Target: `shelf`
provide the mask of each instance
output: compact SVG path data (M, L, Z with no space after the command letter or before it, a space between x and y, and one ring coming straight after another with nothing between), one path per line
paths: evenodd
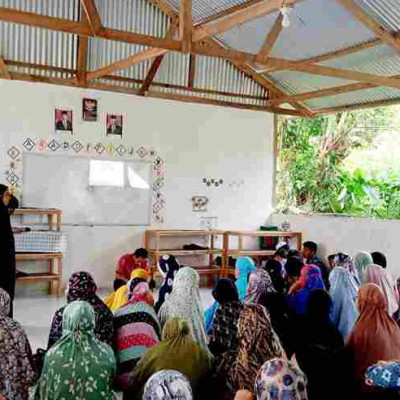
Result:
M61 215L62 211L58 209L44 209L26 208L21 208L14 210L14 211L13 215L24 215L28 214L37 215Z
M16 261L38 260L47 260L62 259L62 253L16 253Z
M273 231L228 231L224 233L231 236L246 236L267 237L297 237L302 234L299 232L295 232Z
M22 277L20 277L16 280L19 282L27 282L36 281L34 282L41 281L57 281L62 279L63 278L59 275L55 274L43 273L37 273L33 274L30 274L26 276Z
M172 236L176 237L197 236L208 236L223 235L225 231L217 230L162 230L150 229L146 231L146 235L153 236L151 237L158 236L167 237Z
M228 255L248 256L255 256L253 257L262 256L271 256L275 254L276 250L228 250Z
M184 256L197 255L201 255L214 254L223 253L224 249L216 249L194 250L172 249L164 249L158 250L154 249L150 249L151 250L148 250L149 254L168 254L176 256Z

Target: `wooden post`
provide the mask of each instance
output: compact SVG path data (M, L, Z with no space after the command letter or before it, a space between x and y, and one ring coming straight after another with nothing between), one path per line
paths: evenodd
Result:
M61 222L62 214L60 213L58 213L56 219L57 217L57 231L61 231Z
M222 266L221 277L227 277L228 275L229 261L229 251L228 253L229 247L229 235L225 232L223 235L223 247Z

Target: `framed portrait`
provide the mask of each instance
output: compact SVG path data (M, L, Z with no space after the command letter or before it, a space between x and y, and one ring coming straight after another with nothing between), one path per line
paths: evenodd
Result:
M123 115L119 114L107 114L106 123L106 135L107 137L111 137L116 136L122 138L123 134Z
M68 134L73 135L73 110L55 109L55 130L57 133L64 134Z
M98 101L94 99L84 98L83 97L82 106L82 118L84 121L95 122L98 120Z

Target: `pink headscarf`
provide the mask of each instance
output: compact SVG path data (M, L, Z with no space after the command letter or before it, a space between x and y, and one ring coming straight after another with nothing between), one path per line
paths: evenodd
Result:
M363 283L373 283L380 287L387 301L388 308L388 312L391 316L398 311L399 307L399 293L395 283L388 271L380 266L375 264L369 264L366 269L363 278Z
M129 294L129 299L128 304L131 304L139 302L145 302L151 306L155 305L154 304L154 299L149 288L149 286L146 282L142 282L137 284Z

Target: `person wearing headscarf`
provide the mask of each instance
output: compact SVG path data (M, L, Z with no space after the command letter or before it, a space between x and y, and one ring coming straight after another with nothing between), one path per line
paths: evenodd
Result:
M373 283L379 286L384 294L387 302L388 310L389 315L393 316L399 309L399 295L397 287L388 271L380 266L375 264L370 264L366 269L364 273L364 278L363 283Z
M255 383L255 400L308 400L307 391L307 379L305 374L293 363L283 358L274 358L274 359L267 361L261 368L257 375Z
M370 366L367 370L365 374L365 381L368 386L378 387L381 388L398 391L400 388L400 361L395 361L385 362L379 361L376 365Z
M159 297L157 302L155 306L155 311L158 312L162 305L165 301L166 297L172 292L173 283L174 279L180 268L179 261L172 255L166 255L161 257L158 264L158 269L164 279L163 283L159 291Z
M114 314L114 320L117 366L117 383L120 389L127 390L130 374L134 368L147 351L159 343L161 336L161 328L156 314L153 307L154 301L147 283L137 278L129 281L128 296L129 300L127 304L117 310Z
M108 308L113 312L114 312L119 308L123 306L127 303L128 299L128 283L121 286L114 292L105 299L105 303ZM137 278L147 282L149 278L149 273L144 269L138 268L131 271L130 281Z
M265 307L269 314L272 326L278 336L288 358L291 358L294 352L294 341L295 337L294 330L294 325L284 295L276 292L268 292L261 294L258 303L259 304Z
M348 355L348 363L351 373L351 389L354 391L353 396L358 399L371 398L385 399L381 390L370 387L365 382L365 373L369 367L380 361L388 361L400 359L400 329L392 317L390 317L387 311L387 303L384 295L381 289L376 284L365 284L358 290L358 306L360 314L355 326L349 337L346 347Z
M354 277L348 269L336 266L330 274L330 293L333 303L332 320L336 327L342 335L344 340L346 341L358 318L359 314L357 306L357 295L359 287Z
M114 396L112 388L116 370L116 362L112 348L96 339L94 332L95 326L95 313L91 305L84 301L75 301L66 307L63 316L63 335L61 340L47 352L41 377L36 388L34 400L75 400L79 399L92 400L104 399L113 400Z
M339 267L346 268L349 272L354 278L357 284L360 285L361 281L359 279L358 273L356 267L352 258L347 254L339 252L335 255L334 262L334 268Z
M189 323L192 334L194 340L208 352L208 349L205 330L204 311L199 289L200 276L193 268L187 267L183 267L176 275L172 291L160 309L158 313L161 325L164 326L168 318L177 317L184 319Z
M344 341L341 334L331 321L332 301L328 293L325 289L315 289L311 291L307 302L306 313L296 330L297 341L295 351L295 356L301 370L305 373L308 378L308 394L310 400L318 400L322 399L331 400L337 400L340 396L339 387L330 385L333 376L340 382L344 382L346 375L343 370L345 363Z
M97 286L92 276L86 272L76 272L71 275L68 283L67 304L69 304L75 301L86 301L93 307L95 314L96 321L95 328L95 336L101 341L111 346L113 345L114 328L113 325L113 315L104 303L96 294ZM65 306L57 310L53 318L48 341L48 349L50 349L57 341L61 339L63 330L62 324L64 311L66 306Z
M238 322L238 339L239 343L237 352L227 352L221 355L218 361L217 371L219 379L225 383L232 396L240 389L253 390L256 377L259 370L264 363L269 360L276 357L286 357L285 353L277 336L272 328L268 314L263 306L255 304L246 304Z
M36 374L32 364L32 354L29 342L25 332L19 323L9 317L11 301L9 294L3 289L0 288L0 399L2 395L6 399L28 400L29 396L29 386L35 382Z
M214 356L229 351L236 351L238 346L237 333L237 323L240 315L243 309L243 303L239 301L238 292L234 282L229 279L220 279L213 291L213 296L219 304L219 306L214 319L212 330L209 337L209 343L208 347Z
M360 283L361 282L363 282L363 277L365 270L366 269L368 265L373 264L373 260L371 254L368 252L362 251L357 253L354 257L354 262L358 275Z
M13 317L13 303L15 291L16 273L15 250L15 246L14 237L11 225L9 205L11 197L12 196L7 186L0 184L0 254L1 258L0 279L0 288L2 288L10 295L10 317Z
M262 294L270 292L277 292L273 286L272 281L268 273L264 270L260 269L250 274L246 297L245 298L245 303L258 303L260 298Z
M236 288L237 286L240 301L242 301L246 298L248 283L248 277L252 272L256 272L257 268L255 265L253 260L249 257L241 257L237 259L236 264L235 274L236 280Z
M280 262L272 259L273 260L268 260L264 268L271 278L274 289L279 293L284 293L285 287L285 282L283 278L282 270L282 266Z
M193 395L189 380L181 373L177 371L167 370L163 370L153 375L146 384L142 400L193 400Z
M297 315L303 315L306 313L306 309L309 295L312 290L317 289L325 289L324 281L323 283L321 273L319 267L312 265L307 265L302 268L300 279L292 286L287 297L288 307Z
M375 251L377 252L372 252L371 254L373 261L373 263L379 265L383 268L386 269L387 267L387 261L386 257L383 253L379 252Z
M136 398L140 399L145 385L149 378L154 374L163 370L173 370L178 371L185 375L189 380L194 394L194 398L201 399L205 389L206 389L208 376L211 370L211 362L208 355L191 337L190 327L185 320L177 318L172 318L168 320L163 329L163 338L160 343L147 352L132 372L129 382L129 387L130 399Z

